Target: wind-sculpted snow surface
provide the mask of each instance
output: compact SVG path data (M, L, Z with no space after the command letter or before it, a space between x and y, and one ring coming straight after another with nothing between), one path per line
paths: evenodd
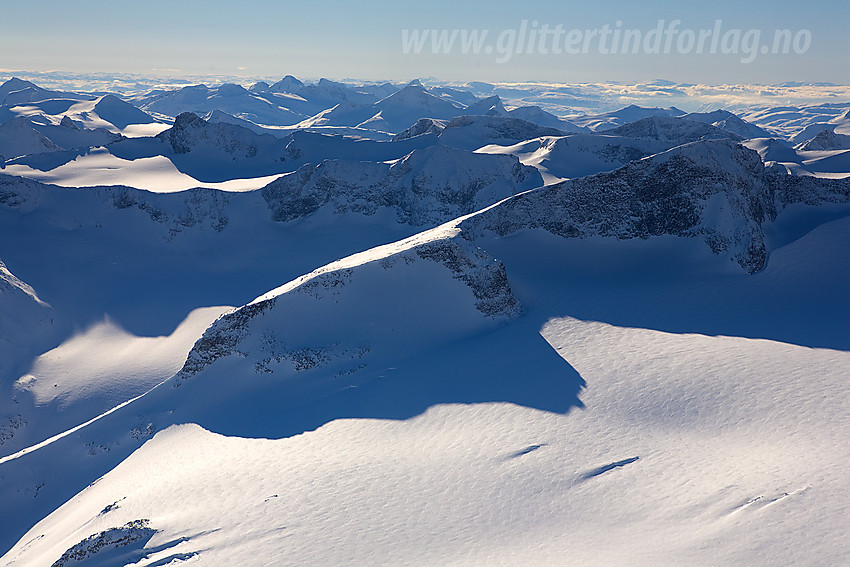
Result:
M605 236L626 239L667 235L702 238L714 252L726 254L749 273L759 271L767 262L768 253L761 225L776 218L778 205L800 202L814 205L826 202L846 202L848 198L848 181L802 178L781 174L768 174L757 153L728 140L716 140L684 145L649 158L633 162L616 170L566 182L521 195L468 220L463 224L473 231L488 229L504 236L521 229L539 227L563 237Z
M507 197L544 184L540 175L534 168L521 165L514 157L481 155L442 146L433 146L423 150L416 150L393 164L339 161L325 161L317 166L307 165L294 173L280 178L263 189L262 193L273 212L273 219L283 222L304 217L327 205L339 212L351 211L371 215L382 207L393 207L397 213L398 221L416 226L435 225L472 212Z

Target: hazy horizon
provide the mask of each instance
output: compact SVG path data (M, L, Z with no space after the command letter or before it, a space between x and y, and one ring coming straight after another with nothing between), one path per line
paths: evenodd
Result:
M792 2L752 3L722 2L705 5L682 5L666 1L647 6L622 2L567 4L546 0L533 7L472 2L459 5L441 0L424 5L399 5L383 0L362 5L330 0L303 5L257 0L237 8L220 1L171 4L158 0L141 4L108 3L102 0L82 0L73 4L51 0L6 6L0 29L0 69L40 71L59 70L76 73L132 73L167 77L229 75L251 78L283 75L399 81L431 76L443 81L542 81L563 82L608 81L640 82L660 77L675 82L779 84L788 81L849 83L846 57L850 44L846 32L850 11L844 2L828 2L804 13ZM429 37L420 53L404 52L405 36L436 32L488 33L486 50L462 53L459 36L449 53L435 53ZM608 43L599 44L600 35L629 30L645 37L659 26L672 29L666 51L611 49ZM800 53L772 53L774 30L787 30L800 35ZM564 31L557 38L560 46L570 29L580 33L589 42L578 41L579 53L553 52L558 25ZM710 51L710 37L702 50L695 44L701 31L710 32L714 26L729 42ZM509 58L499 56L513 35L515 40L526 39L533 53L519 45ZM523 26L549 36L544 42L523 34Z

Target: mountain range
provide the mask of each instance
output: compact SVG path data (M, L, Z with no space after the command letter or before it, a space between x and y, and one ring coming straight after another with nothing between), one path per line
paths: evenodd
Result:
M536 105L511 107L496 95L457 86L319 81L311 85L289 75L277 82L193 86L129 94L50 91L15 78L0 86L0 524L0 565L361 564L840 564L850 557L845 541L850 357L847 244L850 240L850 166L845 113L823 106L702 112L632 106L614 112L560 116Z

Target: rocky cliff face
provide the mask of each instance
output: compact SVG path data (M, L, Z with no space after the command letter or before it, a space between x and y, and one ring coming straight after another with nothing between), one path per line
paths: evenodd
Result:
M213 151L231 156L234 159L254 158L264 149L266 153L276 151L282 155L283 145L271 135L260 135L238 125L221 122L209 123L193 113L187 112L177 116L172 127L156 137L166 142L175 154L186 154L193 151Z
M605 131L605 134L610 134L627 137L656 140L673 144L683 144L701 140L726 138L738 141L744 140L741 136L713 125L693 120L682 118L659 116L652 116Z
M440 120L429 118L419 118L413 125L393 136L391 141L398 141L407 139L426 134L434 134L438 135L446 129L447 120Z
M392 164L328 160L317 166L306 165L293 174L274 181L261 191L272 211L274 220L283 222L309 215L325 205L332 205L337 212L353 211L372 215L381 207L394 207L399 221L416 226L439 224L469 213L517 193L543 184L539 173L533 168L522 165L512 156L483 155L440 146L421 149Z
M685 145L645 159L632 162L616 170L561 183L518 196L462 223L467 237L472 239L484 229L505 235L524 228L541 228L564 237L608 236L623 239L668 235L702 238L717 254L726 254L748 272L753 273L764 267L768 254L761 226L765 222L773 220L782 206L796 202L811 204L849 201L847 181L795 177L766 171L757 153L729 140L711 140Z
M200 188L177 193L159 194L121 186L105 186L68 189L44 184L32 180L0 174L0 207L25 213L44 207L63 209L65 224L93 225L113 210L137 209L146 215L152 222L153 233L161 234L170 241L178 234L192 228L219 232L228 224L231 199L247 199L249 194L234 194L211 189ZM74 207L63 205L66 201L74 201Z
M836 179L791 175L780 165L775 165L766 169L765 180L780 206L784 206L799 203L811 206L815 206L830 203L845 203L850 202L850 178Z

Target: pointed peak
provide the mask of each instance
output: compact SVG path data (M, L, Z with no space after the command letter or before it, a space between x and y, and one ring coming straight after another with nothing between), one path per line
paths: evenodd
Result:
M79 128L69 116L65 115L60 122L60 126L77 130Z
M0 85L0 89L17 90L29 87L36 87L35 83L21 79L17 77L13 77L8 80Z
M206 122L196 114L191 112L185 112L178 115L175 119L173 129L180 130L184 129L190 126L198 126L202 125Z
M107 94L102 96L99 101L95 104L95 108L101 110L107 107L121 107L134 106L119 97L112 94Z
M12 93L28 90L35 91L42 90L31 82L15 77L14 77L0 85L0 103L3 103L6 96Z
M304 87L304 83L292 75L287 75L279 81L268 88L273 92L294 92L298 91Z

